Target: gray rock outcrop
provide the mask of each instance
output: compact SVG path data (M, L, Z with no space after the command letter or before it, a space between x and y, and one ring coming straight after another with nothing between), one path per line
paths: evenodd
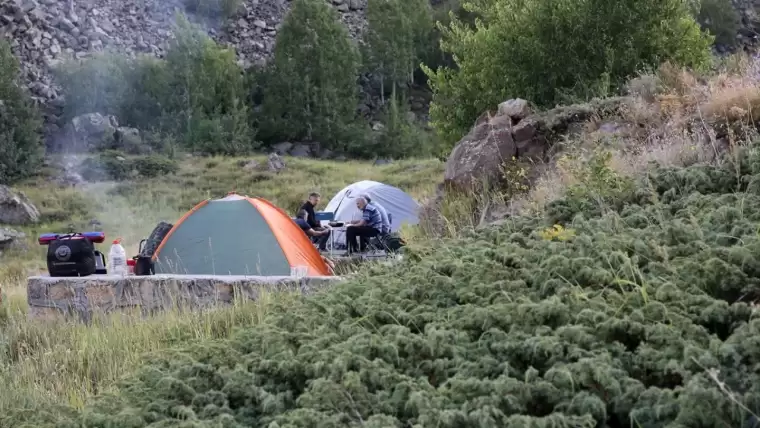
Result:
M79 0L7 0L0 3L0 36L10 40L14 54L20 59L23 77L34 98L45 107L44 111L47 123L55 123L65 102L60 96L60 91L53 80L52 68L67 59L83 59L95 52L108 50L129 55L144 53L162 57L170 40L177 10L187 14L189 18L206 29L209 35L221 44L235 46L239 64L246 67L266 62L272 52L277 32L290 7L290 0L244 0L239 10L227 19L210 19L189 13L183 0L92 0L87 2ZM352 35L359 36L365 24L364 11L367 0L326 0L335 7Z
M3 252L7 250L14 249L23 249L24 245L23 240L26 236L23 232L20 232L13 229L0 227L0 256L2 256Z
M40 218L40 212L24 193L19 191L15 191L5 185L0 185L0 224L13 225L27 225L39 223Z
M543 161L554 143L561 137L573 133L573 127L586 121L596 114L609 115L625 104L629 99L625 97L616 97L580 104L559 107L546 111L532 114L526 101L518 99L506 101L500 104L496 113L486 112L478 120L468 134L457 143L447 160L444 177L445 185L461 190L470 190L485 180L500 181L503 177L502 171L504 164L514 160L527 161Z

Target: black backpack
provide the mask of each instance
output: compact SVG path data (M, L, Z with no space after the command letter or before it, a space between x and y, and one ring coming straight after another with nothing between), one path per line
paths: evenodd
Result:
M51 277L67 277L88 276L94 274L96 270L96 253L94 244L80 233L71 233L73 234L60 235L48 245L47 256L47 263L48 271Z
M384 246L388 252L396 252L403 248L406 244L405 240L397 233L393 233L381 237L381 241Z

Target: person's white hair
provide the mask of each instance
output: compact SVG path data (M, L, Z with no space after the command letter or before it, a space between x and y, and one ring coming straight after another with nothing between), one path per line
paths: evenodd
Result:
M364 202L364 203L368 203L366 198L363 196L358 196L356 199L356 201L360 201L360 200Z

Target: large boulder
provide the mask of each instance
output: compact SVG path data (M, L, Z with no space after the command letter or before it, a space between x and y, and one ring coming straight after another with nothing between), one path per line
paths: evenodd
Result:
M40 219L40 212L36 207L23 192L17 192L4 185L0 185L0 224L17 225L25 225L38 223Z
M11 249L20 249L24 248L23 239L27 236L23 233L12 229L0 227L0 255L2 255L4 251Z
M484 113L476 122L470 132L457 143L447 160L444 178L445 185L458 190L471 190L484 180L500 181L503 177L504 164L513 160L540 162L545 160L553 144L596 115L605 116L616 113L630 99L626 97L615 97L586 103L558 107L544 112L532 113L526 101L521 99L509 100L500 104L497 112L493 115L489 112Z
M269 155L267 160L268 168L270 172L278 173L285 169L286 165L282 158L278 154L273 152Z
M99 113L87 113L75 117L65 126L65 137L62 147L56 147L55 149L66 152L88 152L92 150L98 150L112 147L115 142L118 123L115 117L111 116L106 116Z
M445 170L444 178L447 183L459 188L469 188L483 180L491 178L497 173L504 162L511 159L517 155L517 147L513 138L511 119L507 116L501 116L489 117L481 117L481 118L468 134L457 144L448 158Z

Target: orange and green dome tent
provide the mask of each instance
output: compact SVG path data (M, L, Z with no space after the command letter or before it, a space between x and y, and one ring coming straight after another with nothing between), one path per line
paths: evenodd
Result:
M286 212L265 199L249 197L231 193L224 198L202 201L181 217L161 241L153 256L155 274L223 275L274 276L290 276L291 267L306 266L308 276L331 276L330 270L315 247L304 233Z

